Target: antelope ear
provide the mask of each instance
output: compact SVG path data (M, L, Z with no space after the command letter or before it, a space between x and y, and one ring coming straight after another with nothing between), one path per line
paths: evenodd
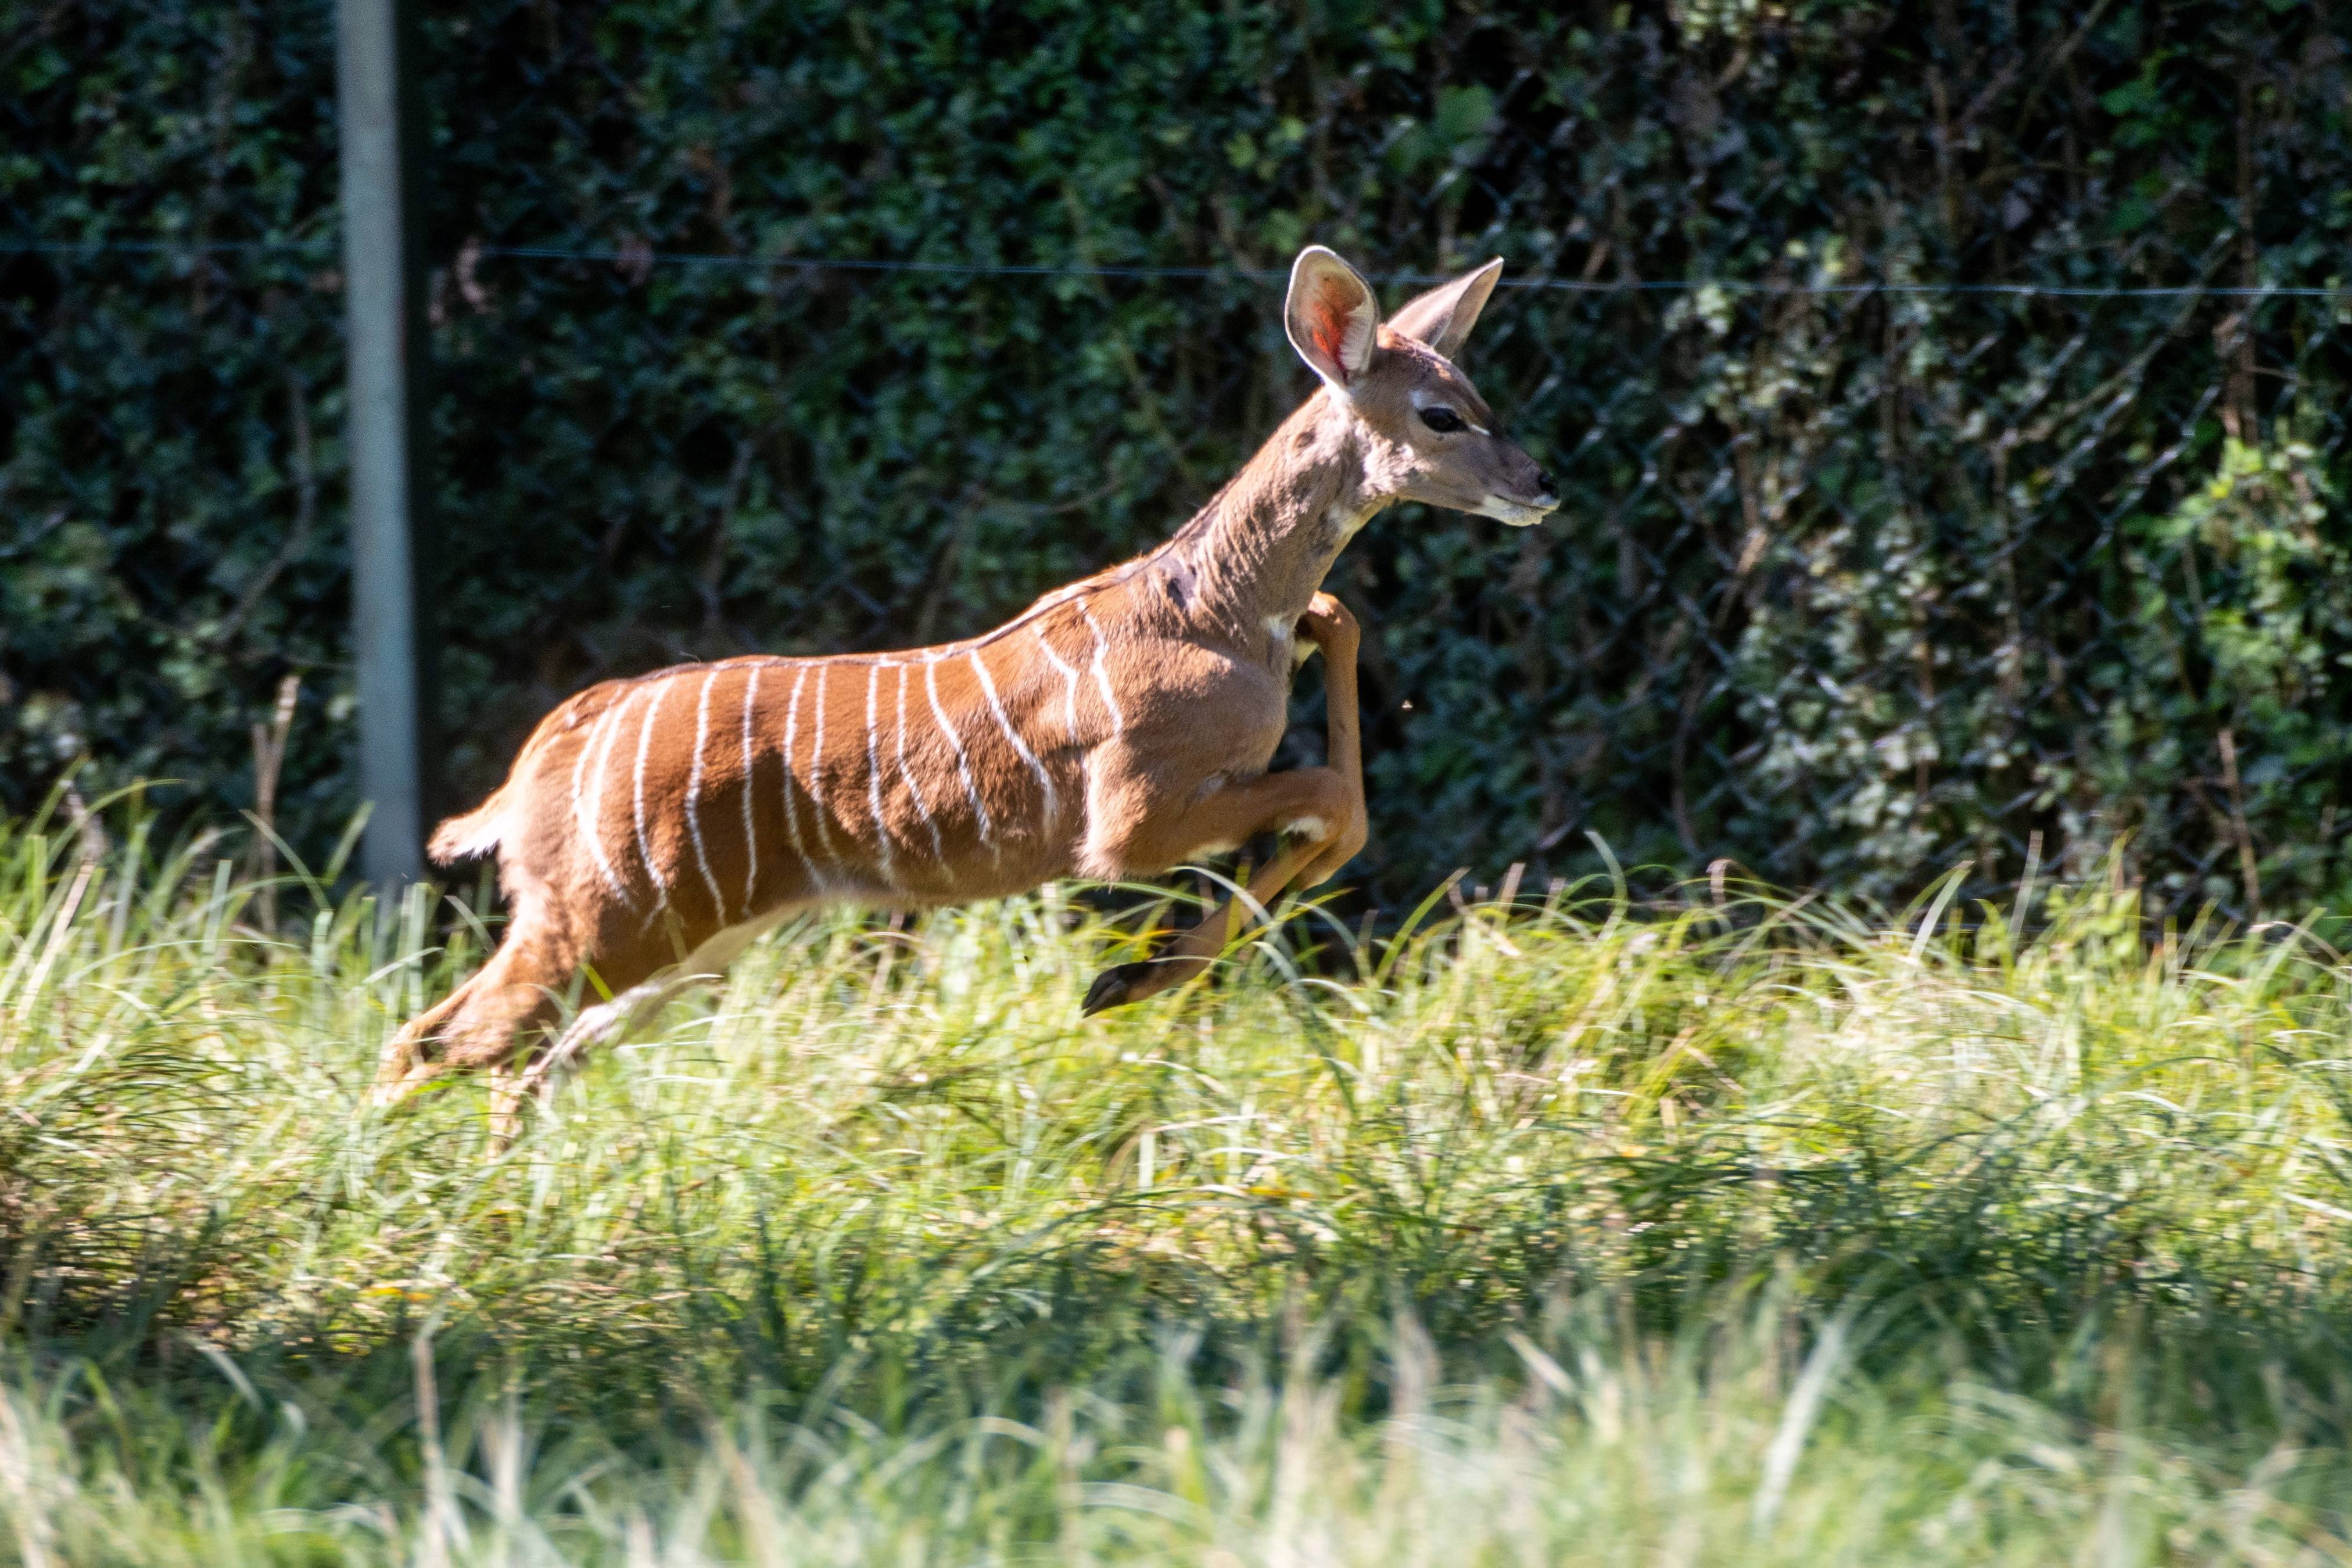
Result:
M1312 245L1302 251L1295 261L1285 307L1285 329L1296 350L1327 384L1344 394L1350 382L1368 367L1374 348L1379 320L1377 303L1370 286L1346 261L1326 247Z
M1388 322L1392 330L1421 341L1449 360L1455 358L1500 277L1504 261L1497 256L1473 272L1422 294L1399 310Z

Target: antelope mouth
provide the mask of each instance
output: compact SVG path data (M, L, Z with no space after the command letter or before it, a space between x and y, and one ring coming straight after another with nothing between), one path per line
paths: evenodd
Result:
M1526 502L1490 494L1478 508L1481 514L1513 527L1525 528L1539 524L1559 506L1559 498L1554 497L1533 502Z

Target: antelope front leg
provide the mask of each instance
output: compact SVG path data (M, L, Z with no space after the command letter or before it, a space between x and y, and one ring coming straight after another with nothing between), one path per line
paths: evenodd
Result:
M1351 613L1332 594L1318 591L1297 626L1299 634L1322 652L1327 664L1327 769L1337 775L1344 792L1344 810L1328 839L1297 841L1286 846L1249 883L1248 896L1262 909L1290 886L1313 887L1327 881L1360 852L1368 837L1368 818L1362 780L1357 667L1360 629ZM1167 960L1200 959L1199 966L1168 966L1181 979L1196 973L1234 936L1239 924L1234 898L1228 896L1162 956ZM1155 990L1178 981L1165 980Z
M1203 973L1235 934L1238 925L1236 901L1229 896L1193 927L1172 941L1165 952L1151 958L1116 966L1097 976L1081 1007L1085 1016L1144 999L1181 984ZM1247 896L1252 904L1262 909L1298 875L1303 868L1326 851L1326 841L1309 840L1288 843L1248 883Z
M1339 776L1348 791L1348 813L1338 837L1307 865L1297 878L1297 886L1314 887L1328 880L1361 850L1368 837L1368 815L1362 778L1358 682L1359 625L1352 614L1332 594L1318 591L1298 625L1298 632L1319 648L1325 659L1327 692L1327 763Z
M1145 824L1143 842L1162 845L1160 852L1137 854L1136 862L1158 867L1172 864L1206 845L1232 845L1268 831L1291 833L1294 839L1250 880L1247 896L1261 908L1336 841L1343 831L1348 789L1337 772L1328 767L1264 776L1230 787L1170 821ZM1082 1007L1087 1015L1148 998L1187 981L1203 971L1232 936L1234 902L1229 898L1156 957L1115 967L1096 977Z
M1239 835L1207 830L1209 824L1187 819L1178 832L1194 834L1190 844L1216 843L1259 831L1305 828L1251 879L1245 894L1252 905L1262 910L1290 885L1314 886L1327 880L1360 851L1368 835L1361 769L1356 661L1360 632L1353 617L1335 597L1318 591L1298 626L1299 632L1323 652L1327 662L1327 767L1262 779L1255 785L1289 789L1289 781L1316 779L1318 790L1336 787L1336 810L1307 814L1288 809ZM1087 1015L1157 994L1200 975L1235 935L1240 922L1235 900L1228 897L1155 958L1115 967L1097 977L1082 1009ZM1215 806L1251 808L1229 795Z

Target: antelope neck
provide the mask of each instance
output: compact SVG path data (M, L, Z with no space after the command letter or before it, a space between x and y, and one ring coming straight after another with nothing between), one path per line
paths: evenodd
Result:
M1254 649L1267 639L1267 624L1294 621L1304 612L1349 539L1386 501L1366 493L1362 443L1354 423L1328 407L1331 394L1320 391L1292 414L1233 479L1161 549L1161 563L1183 584L1176 596L1191 617L1207 622L1223 635Z

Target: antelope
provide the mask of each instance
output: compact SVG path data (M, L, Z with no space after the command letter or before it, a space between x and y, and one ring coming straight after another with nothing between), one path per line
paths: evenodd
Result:
M1055 879L1145 877L1272 832L1283 842L1246 884L1248 907L1260 913L1287 887L1321 884L1357 853L1367 839L1358 717L1356 622L1321 585L1343 547L1378 511L1404 499L1531 526L1559 506L1558 491L1453 362L1500 277L1500 258L1416 298L1383 324L1370 286L1333 251L1310 246L1295 259L1285 305L1286 337L1321 383L1228 484L1159 549L1049 593L1007 622L971 639L902 652L799 658L744 656L599 683L562 702L529 737L503 785L476 810L441 823L429 846L439 864L496 852L511 922L486 966L388 1042L378 1083L387 1098L449 1068L491 1068L495 1120L565 1061L685 985L715 975L761 932L793 913L833 903L916 909L1018 894ZM1084 998L1087 1015L1161 993L1207 968L1236 928L1231 897L1154 956L1106 969ZM1318 650L1328 661L1328 763L1272 773L1295 670ZM534 1061L562 995L588 968L613 999L586 1009Z

